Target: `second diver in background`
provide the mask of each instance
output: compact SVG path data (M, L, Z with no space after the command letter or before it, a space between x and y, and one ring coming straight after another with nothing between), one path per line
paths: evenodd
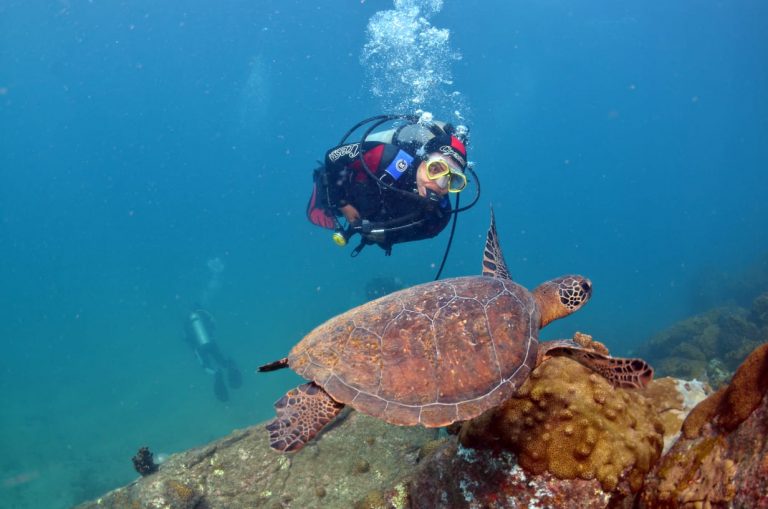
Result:
M217 399L223 402L229 401L228 387L237 390L242 384L242 376L234 360L223 355L215 339L215 326L213 318L209 312L200 308L192 310L187 318L185 328L185 340L193 349L200 363L205 370L214 377L214 393Z

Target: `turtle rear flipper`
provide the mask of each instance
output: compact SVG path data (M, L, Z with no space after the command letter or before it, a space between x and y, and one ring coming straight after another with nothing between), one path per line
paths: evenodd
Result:
M637 358L616 358L588 349L577 346L572 341L556 341L543 343L539 352L539 359L542 360L552 356L563 356L571 358L606 378L614 387L625 388L644 388L653 380L654 369L644 360Z
M487 233L486 242L483 255L482 270L482 275L507 280L512 280L507 267L499 242L495 221L495 216L491 207L491 220L489 229Z
M273 449L283 452L290 452L299 450L310 440L318 434L320 430L338 415L344 405L335 401L330 395L314 382L310 382L299 386L291 390L275 403L277 417L266 426L270 437L270 445Z

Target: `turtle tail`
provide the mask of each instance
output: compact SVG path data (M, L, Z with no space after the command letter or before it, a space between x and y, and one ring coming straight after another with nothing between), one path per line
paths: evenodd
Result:
M263 365L258 368L258 372L266 372L273 371L281 369L288 367L288 357Z

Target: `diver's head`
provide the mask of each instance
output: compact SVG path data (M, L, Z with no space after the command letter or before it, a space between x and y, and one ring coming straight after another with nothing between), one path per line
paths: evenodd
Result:
M467 181L463 167L453 158L442 152L431 152L424 157L418 167L416 173L416 180L418 192L422 197L426 197L428 192L435 193L440 196L444 196L448 193L457 193L462 191L466 187Z
M438 198L450 193L461 192L466 186L465 170L467 166L467 153L466 144L470 130L465 126L454 127L451 123L432 120L431 117L426 121L419 120L405 125L398 129L395 135L394 142L412 154L415 160L412 167L416 167L416 180L418 193L423 197Z

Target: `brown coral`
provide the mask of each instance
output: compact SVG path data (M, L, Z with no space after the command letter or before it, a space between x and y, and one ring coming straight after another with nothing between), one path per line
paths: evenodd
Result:
M699 404L689 415L683 425L683 430L686 437L691 438L698 436L706 423L711 422L725 431L733 430L751 414L759 404L763 396L768 390L768 342L753 351L735 373L731 384L711 396Z
M730 385L707 398L692 411L683 425L683 435L646 478L644 488L639 499L639 506L643 508L674 507L768 507L768 441L768 343L756 349L737 370Z
M704 425L711 421L717 411L725 393L726 388L722 388L698 404L689 414L683 423L682 428L683 435L687 438L698 437Z
M661 454L663 433L663 428L649 402L637 392L613 388L606 380L571 359L555 357L538 367L516 395L500 408L466 424L459 437L465 446L478 447L492 446L506 448L517 452L520 466L533 473L549 472L562 479L598 479L606 491L613 491L622 480L630 480L633 490L639 489L643 474L648 471Z

